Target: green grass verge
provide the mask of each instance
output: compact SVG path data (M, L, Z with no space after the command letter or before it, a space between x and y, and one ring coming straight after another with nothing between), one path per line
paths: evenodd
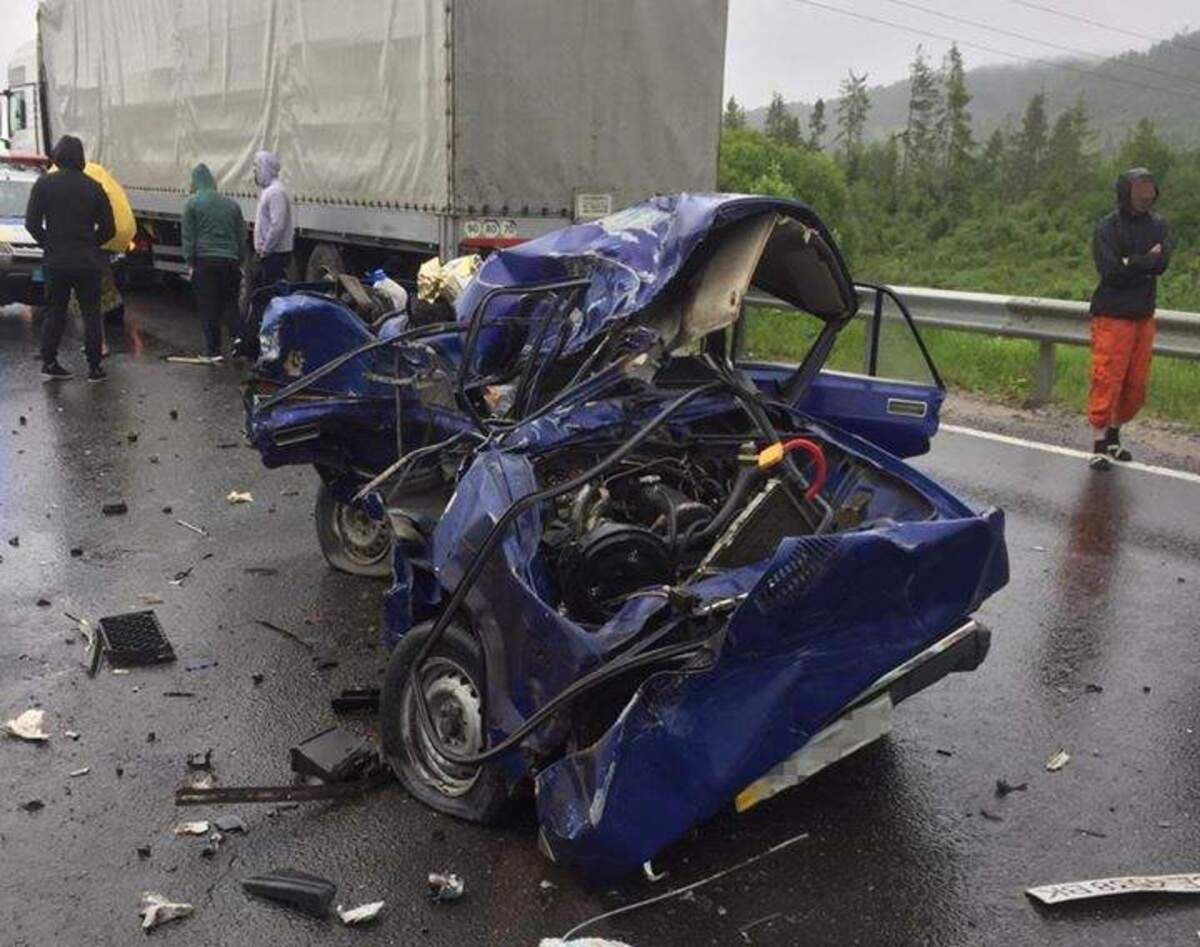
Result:
M1038 346L1036 342L926 327L920 334L947 386L976 393L999 402L1016 405L1024 403L1031 393ZM748 311L745 346L749 358L795 362L804 356L815 339L819 323L815 318L768 308ZM1159 419L1180 422L1200 431L1200 362L1156 356L1153 364L1146 413ZM1053 394L1055 402L1083 413L1087 400L1090 372L1090 352L1085 346L1056 345L1056 370ZM879 375L918 381L928 381L915 345L900 326L887 319L880 345ZM860 317L843 330L826 366L838 371L863 372L866 320Z

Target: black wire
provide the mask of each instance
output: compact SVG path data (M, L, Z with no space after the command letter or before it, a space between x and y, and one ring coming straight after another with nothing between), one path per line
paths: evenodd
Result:
M1171 38L1161 38L1106 24L1080 15L1058 10L1047 6L1025 0L1009 0L1013 3L1031 9L1047 13L1119 34L1148 41L1156 44L1165 43L1195 52L1200 52L1200 47L1190 45Z
M409 682L417 712L418 724L438 755L457 765L476 766L491 760L517 745L532 730L528 722L503 741L483 752L472 755L462 754L446 746L434 726L418 677L421 668L479 577L510 524L525 510L576 490L600 476L627 456L675 413L700 396L727 387L761 432L773 442L779 438L766 415L753 396L731 375L699 386L672 400L628 440L588 470L555 487L524 496L512 504L491 528L462 576L445 608L426 637L413 661ZM785 455L785 470L803 485L808 485L797 467L786 463L790 455ZM581 679L569 686L554 699L578 692ZM601 668L586 680L595 682L598 678ZM536 714L529 719L545 719Z

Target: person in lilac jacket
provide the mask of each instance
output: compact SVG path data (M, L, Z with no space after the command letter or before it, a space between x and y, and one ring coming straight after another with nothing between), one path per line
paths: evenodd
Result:
M254 161L254 181L261 189L256 211L253 240L257 265L254 289L275 284L285 278L294 248L294 234L290 198L280 178L281 162L275 153L266 150L257 152ZM248 337L240 340L236 347L239 353L255 357L257 353L257 328L267 301L266 294L258 294L252 309Z

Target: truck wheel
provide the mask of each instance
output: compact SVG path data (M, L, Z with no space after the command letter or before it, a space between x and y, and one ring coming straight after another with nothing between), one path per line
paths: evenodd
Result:
M384 758L411 796L440 812L473 822L488 823L498 821L509 801L503 774L495 763L471 768L452 763L438 753L418 721L412 670L413 663L432 626L427 623L408 632L393 651L381 692L380 723ZM471 753L481 750L485 736L483 701L485 679L481 648L472 634L452 623L442 635L416 676L442 742L460 752Z
M304 278L304 282L317 282L334 277L346 271L342 253L337 245L326 243L318 243L312 250L307 261Z
M318 539L323 555L332 567L349 574L373 577L389 577L391 570L390 554L392 543L392 531L388 521L376 522L361 508L338 500L329 486L323 482L317 494L315 514Z

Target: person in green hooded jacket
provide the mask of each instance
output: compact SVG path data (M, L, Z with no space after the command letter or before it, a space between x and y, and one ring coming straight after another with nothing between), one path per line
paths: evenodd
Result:
M184 258L191 271L191 279L203 325L206 358L216 363L222 359L221 324L225 323L231 338L239 337L238 295L241 278L241 265L245 252L247 229L241 209L235 201L218 193L212 173L203 162L192 170L190 192L182 217L182 241Z

